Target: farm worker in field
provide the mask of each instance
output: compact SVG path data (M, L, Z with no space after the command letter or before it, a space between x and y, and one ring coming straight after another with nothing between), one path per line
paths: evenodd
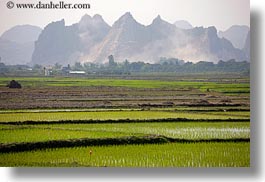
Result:
M91 162L91 158L92 154L93 153L91 149L89 151L90 158L90 162Z

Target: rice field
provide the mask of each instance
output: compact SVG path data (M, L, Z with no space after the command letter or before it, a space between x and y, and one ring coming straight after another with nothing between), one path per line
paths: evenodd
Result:
M112 146L90 147L63 148L59 149L49 149L40 151L36 151L17 153L0 154L0 166L10 166L14 167L19 166L28 166L71 167L250 167L250 143L246 142L240 143L216 143L212 142L210 143L193 143L181 144L177 143L171 144L158 144L130 145Z
M236 112L211 112L213 113L205 112L179 112L157 111L103 111L97 112L43 112L15 113L0 113L0 122L16 122L21 121L19 122L28 121L53 121L76 120L107 120L109 119L114 120L125 119L136 120L161 119L174 118L197 119L249 119L250 115L248 111Z
M156 123L144 123L104 124L75 124L33 125L5 125L0 126L1 133L0 138L1 143L8 143L31 142L54 140L56 140L86 138L106 138L128 136L158 135L160 135L172 138L188 139L192 139L196 140L201 139L227 139L246 138L250 138L250 126L249 122L213 122L215 123L207 122L190 122L162 123L158 122Z
M194 77L187 77L167 76L164 80L145 76L126 78L90 78L20 77L14 78L0 77L0 166L9 166L16 167L20 166L75 167L250 167L250 89L249 78L236 75L236 78L226 75L221 78L200 75L200 78ZM15 79L22 84L22 89L10 89L5 87L8 81Z
M21 77L13 78L6 77L2 77L0 80L0 85L4 86L10 80L14 79L20 82L27 87L51 87L60 86L73 87L71 86L78 87L82 87L103 86L118 87L141 88L173 88L171 87L180 88L187 88L191 87L205 91L207 88L216 91L222 92L231 90L236 91L240 91L249 92L249 87L250 87L249 83L234 83L228 82L230 83L218 82L210 82L206 80L204 81L175 81L155 80L151 80L153 81L148 80L116 79L98 79L76 78L68 78L38 77L29 77L25 78Z

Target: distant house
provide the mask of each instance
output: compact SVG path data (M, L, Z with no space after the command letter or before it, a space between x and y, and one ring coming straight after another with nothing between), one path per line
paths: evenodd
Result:
M85 75L87 73L84 71L80 71L73 70L69 71L69 74L72 75Z
M70 66L67 67L62 67L62 71L63 75L69 75L70 69L71 71Z
M84 71L76 70L72 70L70 66L70 65L69 63L67 67L62 67L62 71L63 75L68 76L83 76L87 73Z
M44 67L44 75L46 76L50 76L52 72L52 67L50 66L46 67Z

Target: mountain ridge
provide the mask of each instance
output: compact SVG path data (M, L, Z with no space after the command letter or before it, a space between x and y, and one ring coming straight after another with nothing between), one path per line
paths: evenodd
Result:
M248 26L244 25L234 25L228 28L228 29L224 31L220 31L218 32L218 36L221 38L225 38L231 42L235 48L242 49L243 49L245 45L245 41L247 37L248 31L251 29Z
M194 28L188 21L184 20L179 20L175 22L174 25L179 28L182 29L190 29Z
M129 12L116 21L110 31L110 32L96 50L93 56L87 55L85 61L89 60L92 62L106 62L108 55L115 55L114 56L118 62L124 61L126 59L136 61L141 61L155 63L162 57L173 57L194 62L205 60L215 62L221 60L237 59L242 61L246 58L244 53L241 50L234 48L232 44L227 40L218 38L216 27L211 27L205 28L201 27L197 27L187 30L180 29L162 19L159 15L153 20L151 24L146 26L142 25L135 20ZM124 32L129 34L128 36L124 36ZM123 22L128 19L128 22Z
M26 64L30 62L34 49L34 43L38 38L42 30L40 27L29 25L18 25L9 29L2 34L0 38L0 50L1 62L8 64L14 65L15 64Z
M49 23L42 31L35 43L30 64L51 65L57 63L64 65L71 64L78 62L87 63L85 62L102 63L108 61L108 56L112 54L117 62L122 62L127 59L132 62L136 62L140 61L144 62L155 63L159 61L161 57L176 58L193 62L205 61L216 62L220 60L227 60L234 59L240 61L249 60L249 56L246 52L247 48L241 50L234 47L232 43L226 38L220 38L219 33L215 27L211 26L206 28L202 27L196 27L185 29L177 26L166 21L159 15L153 19L152 23L148 25L144 25L136 21L130 12L126 12L110 26L104 20L101 15L97 14L93 16L86 14L76 23L66 27L64 19Z

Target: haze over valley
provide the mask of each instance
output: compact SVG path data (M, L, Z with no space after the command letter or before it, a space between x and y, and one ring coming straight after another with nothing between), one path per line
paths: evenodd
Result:
M203 27L194 27L188 22L183 20L179 20L172 24L166 21L159 15L155 18L150 25L143 25L135 20L132 13L128 12L123 15L111 26L106 23L101 15L96 14L92 17L89 15L84 15L79 22L66 27L64 20L52 22L46 26L43 30L39 27L27 25L16 26L4 32L0 38L0 50L1 62L8 64L28 64L53 65L57 63L64 65L71 64L78 62L84 63L91 62L99 64L107 62L109 55L113 55L118 63L127 60L131 62L138 62L157 63L162 57L169 58L176 58L182 60L194 62L207 61L216 63L220 60L226 61L232 59L239 61L250 61L249 50L249 27L235 25L225 31L219 31L213 26L205 28ZM28 33L16 33L21 32L30 32Z

